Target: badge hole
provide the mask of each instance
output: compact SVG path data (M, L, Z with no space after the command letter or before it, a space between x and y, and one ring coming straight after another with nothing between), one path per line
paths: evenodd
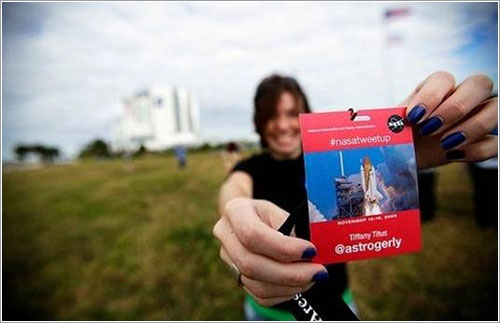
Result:
M350 120L354 122L363 121L370 121L371 119L372 118L368 115L358 115L358 112L352 107L348 108L348 110L350 113Z
M355 116L354 120L351 120L355 122L362 121L370 121L371 119L372 118L368 115L358 115L356 116Z

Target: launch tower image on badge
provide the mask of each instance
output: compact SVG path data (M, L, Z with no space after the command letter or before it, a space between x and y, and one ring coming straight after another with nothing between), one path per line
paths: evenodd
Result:
M335 178L335 188L337 203L337 218L348 218L356 216L363 212L363 207L364 195L363 190L360 184L356 184L351 181L346 177L344 172L343 157L342 152L339 152L339 162L341 170L341 176Z

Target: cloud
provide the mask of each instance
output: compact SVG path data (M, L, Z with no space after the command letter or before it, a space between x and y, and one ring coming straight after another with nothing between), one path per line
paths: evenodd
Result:
M385 196L381 204L381 208L383 212L391 212L399 210L406 210L418 208L419 200L418 198L417 185L416 163L412 145L398 145L392 146L379 147L384 157L384 162L378 165L377 182Z
M462 75L464 61L452 52L468 43L467 30L482 23L491 13L491 7L473 6L474 14L463 23L464 10L471 10L459 3L425 4L411 4L414 14L405 20L392 23L390 28L404 30L405 42L387 52L384 46L385 33L382 18L385 3L325 3L197 2L132 2L78 3L3 3L3 17L2 126L3 158L9 158L15 143L37 141L60 146L68 154L73 154L87 141L98 136L110 139L112 122L121 114L121 100L142 88L157 85L181 86L195 92L200 103L202 136L218 139L253 136L251 120L253 92L260 79L273 71L295 75L304 87L315 110L336 109L352 106L378 106L394 104L399 100L429 73L438 69L447 69ZM388 66L393 71L392 76L387 71Z
M326 218L310 200L308 200L308 204L309 218L311 223L322 222L326 221L327 220Z

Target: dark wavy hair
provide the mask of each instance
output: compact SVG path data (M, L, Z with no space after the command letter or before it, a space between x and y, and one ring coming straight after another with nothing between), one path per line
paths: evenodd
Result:
M276 112L277 104L281 94L285 92L288 92L293 95L299 105L299 109L305 113L311 112L311 110L307 99L299 84L294 78L277 74L273 74L263 79L258 85L254 99L254 115L253 119L256 131L259 135L261 145L264 149L268 146L265 140L264 131L266 125Z

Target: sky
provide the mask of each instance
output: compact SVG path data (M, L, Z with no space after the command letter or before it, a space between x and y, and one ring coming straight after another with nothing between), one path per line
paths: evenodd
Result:
M498 8L496 3L429 3L247 2L60 2L12 3L2 2L2 160L13 159L13 147L19 144L40 143L59 147L68 158L76 155L83 145L98 137L110 141L113 129L123 112L122 100L142 89L154 86L174 86L188 89L196 96L200 106L201 137L206 141L256 138L252 123L252 99L257 84L264 77L275 72L295 76L304 89L314 111L337 110L352 106L361 107L397 105L417 84L435 70L451 71L459 82L476 72L490 75L498 88ZM410 15L397 19L383 20L386 8L410 8ZM401 40L390 46L386 43L388 35Z

